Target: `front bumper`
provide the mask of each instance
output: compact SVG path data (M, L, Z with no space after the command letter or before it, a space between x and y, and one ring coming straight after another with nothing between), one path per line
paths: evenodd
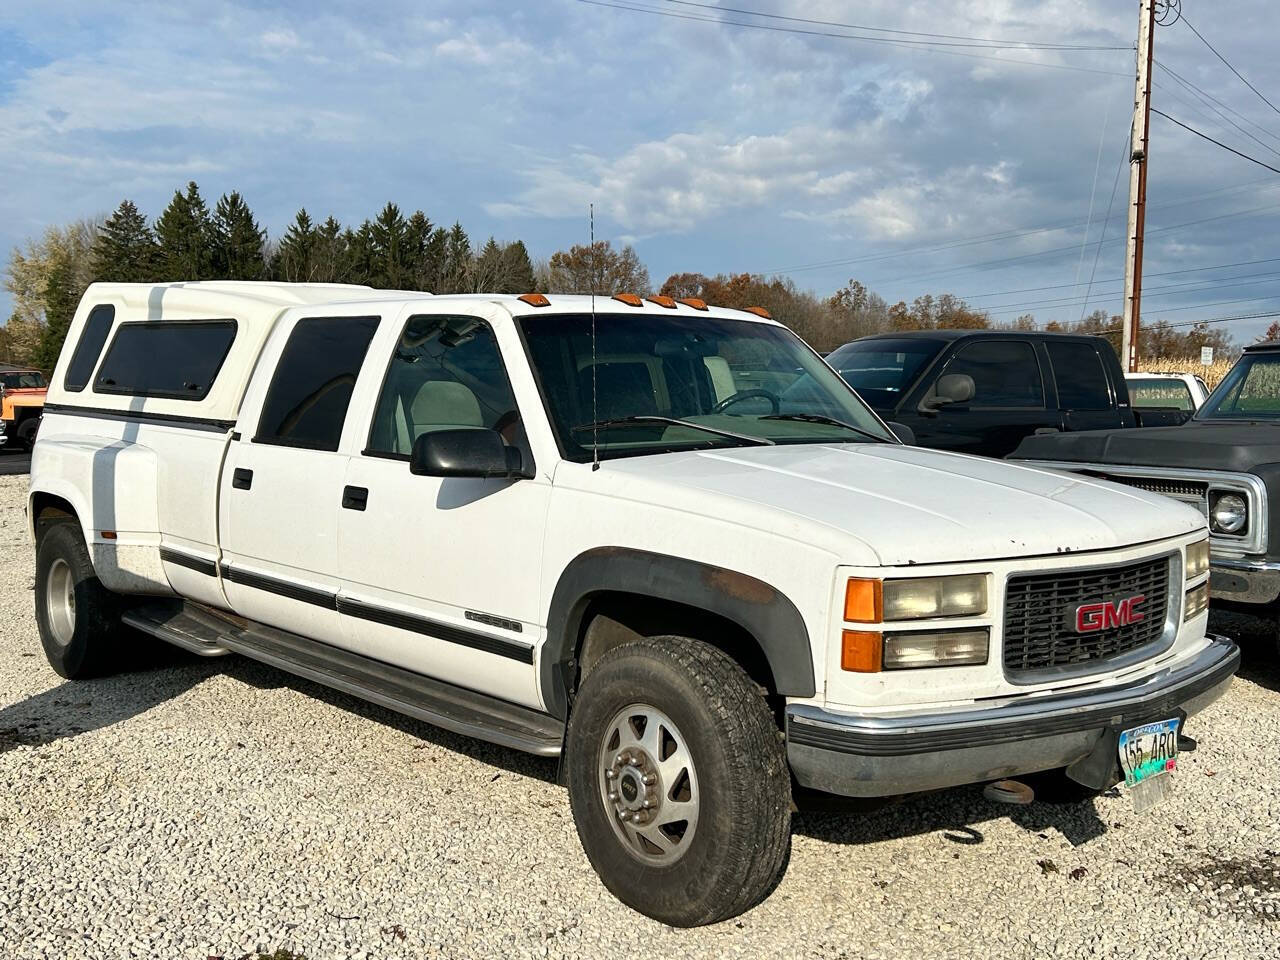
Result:
M1220 558L1211 556L1210 590L1212 598L1234 602L1254 604L1270 604L1280 596L1280 563L1261 560Z
M1217 637L1189 663L1165 669L1118 687L1088 690L988 708L887 717L837 714L807 705L795 705L787 708L787 754L794 775L802 786L839 795L867 797L899 795L998 779L1068 766L1089 757L1109 733L1182 714L1190 717L1223 695L1240 664L1240 651L1231 641Z

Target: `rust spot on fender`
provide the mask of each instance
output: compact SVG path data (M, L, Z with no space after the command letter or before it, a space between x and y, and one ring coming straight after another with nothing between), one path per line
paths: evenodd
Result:
M766 583L745 575L721 569L713 569L705 572L703 578L708 588L742 601L763 606L774 603L778 597L776 591Z

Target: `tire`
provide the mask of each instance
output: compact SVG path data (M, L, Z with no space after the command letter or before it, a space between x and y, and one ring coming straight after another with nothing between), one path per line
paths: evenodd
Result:
M1033 789L1036 802L1059 806L1083 804L1101 795L1106 791L1092 788L1071 779L1063 769L1054 769L1017 778Z
M30 452L33 448L37 437L40 422L39 418L32 417L25 420L19 425L16 431L16 438L17 444L22 450Z
M586 855L605 886L625 904L656 920L679 928L703 925L736 916L763 900L780 881L790 853L791 781L781 734L760 689L730 657L707 644L681 637L657 637L626 643L607 652L584 679L574 701L567 731L565 760L572 812ZM623 822L622 813L641 820Z
M96 575L79 526L75 521L61 521L45 527L40 533L37 545L35 587L36 618L43 648L49 663L56 673L70 681L106 674L117 661L120 604L117 596L104 588Z

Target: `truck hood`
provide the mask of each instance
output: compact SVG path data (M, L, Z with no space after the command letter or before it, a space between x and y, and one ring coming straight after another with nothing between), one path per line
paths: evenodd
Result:
M1027 437L1011 456L1015 459L1181 468L1242 472L1250 472L1260 465L1280 462L1280 424L1268 421L1192 420L1181 426L1075 432Z
M868 561L889 566L1044 555L1118 548L1190 533L1206 525L1200 513L1160 496L1089 478L983 458L892 444L786 445L673 454L608 461L595 476L614 487L611 493L804 539L853 560L852 539L874 554Z

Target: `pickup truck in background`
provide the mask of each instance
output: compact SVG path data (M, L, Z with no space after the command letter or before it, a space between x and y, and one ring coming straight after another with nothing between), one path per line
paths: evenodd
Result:
M1132 410L1124 374L1112 347L1104 338L1056 333L985 330L930 330L880 334L856 340L831 352L825 359L883 419L907 426L920 446L1000 458L1009 455L1025 437L1038 434L1182 423L1183 415L1176 410Z
M1169 372L1165 373L1140 372L1125 374L1132 407L1137 415L1149 415L1148 411L1180 410L1184 423L1203 405L1210 392L1204 380L1193 374Z
M119 669L138 630L205 656L239 653L466 735L559 760L584 851L606 886L627 904L670 925L706 924L748 910L774 890L788 861L793 787L870 799L1034 774L1037 795L1089 797L1123 779L1151 801L1164 793L1183 722L1225 691L1240 659L1234 644L1206 634L1208 544L1203 515L1153 494L1020 465L906 446L819 357L763 310L735 311L667 297L441 296L345 286L218 282L89 286L67 334L32 461L28 512L35 545L35 614L45 655L58 674L73 680ZM422 817L450 816L425 797Z
M47 385L43 374L36 369L4 364L0 364L0 437L5 437L11 447L30 450L35 441L41 421L47 390Z
M1023 442L1012 457L1120 483L1164 495L1195 507L1208 520L1211 537L1212 576L1211 589L1214 604L1275 618L1280 607L1280 342L1251 345L1190 421L1181 426L1137 431L1099 431L1069 435L1032 437Z

